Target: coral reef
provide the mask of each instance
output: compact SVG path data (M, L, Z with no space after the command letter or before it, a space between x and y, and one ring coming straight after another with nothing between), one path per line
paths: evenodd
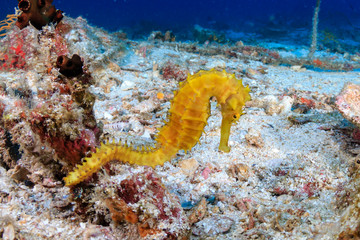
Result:
M21 30L26 27L31 23L36 29L41 30L43 26L44 26L50 23L59 23L63 17L62 12L56 9L54 5L52 5L53 0L19 0L18 7L22 12L18 18L16 24Z
M70 52L82 53L80 47L68 49L70 40L82 28L81 20L77 21L65 18L60 27L44 26L41 32L34 28L26 28L22 30L13 27L1 40L0 51L0 69L2 73L1 98L0 144L4 147L1 150L1 165L8 169L21 166L29 170L29 181L36 183L42 183L47 179L56 182L62 179L63 175L98 145L99 138L102 132L101 128L96 122L93 110L95 97L88 89L95 83L95 79L89 74L88 66L83 67L83 63L79 55L74 54L71 59L67 58ZM59 75L59 71L56 67L56 61L61 59L63 65L59 64L61 72L67 75ZM16 77L9 79L7 73L16 72ZM101 60L97 60L98 64L107 64ZM89 28L88 32L94 30Z
M316 59L312 59L307 57L297 57L293 56L289 57L280 55L278 50L265 48L264 47L239 44L231 45L225 48L220 45L210 44L197 45L195 44L186 44L176 43L176 48L182 51L199 54L202 56L211 56L222 55L228 58L234 58L246 61L252 60L259 61L265 64L280 65L299 67L299 66L303 69L313 69L336 70L349 71L360 68L359 58L356 54L348 60L339 60L337 56L333 57L326 56ZM321 62L321 65L317 64Z
M156 138L157 144L155 148L151 147L146 149L135 149L127 143L118 145L113 143L102 144L91 157L85 158L83 165L77 165L73 172L69 173L65 180L67 186L75 185L83 181L94 173L105 164L113 160L117 160L133 164L153 166L161 165L165 162L171 160L179 150L183 150L188 151L196 144L201 136L208 119L210 107L209 100L214 95L221 106L222 117L221 134L219 150L225 152L229 152L228 140L230 135L230 130L232 123L236 122L243 112L243 108L246 102L250 100L249 87L244 87L241 80L236 79L234 75L214 70L208 71L201 71L188 77L187 81L182 83L172 102L169 120L159 131Z
M28 120L33 131L40 136L41 141L46 142L54 149L58 157L64 161L69 162L73 165L79 162L81 158L85 156L86 152L93 150L98 145L98 141L101 131L97 126L92 110L95 99L94 95L90 93L87 89L90 85L94 83L93 80L89 74L85 74L75 79L61 78L55 79L54 87L59 90L52 89L56 94L31 110L29 115ZM61 109L57 109L60 102ZM59 113L62 116L59 118Z

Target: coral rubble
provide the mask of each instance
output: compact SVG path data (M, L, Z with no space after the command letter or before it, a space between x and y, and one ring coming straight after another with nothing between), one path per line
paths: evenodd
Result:
M170 31L166 31L164 35L161 31L154 31L156 32L152 32L148 38L149 41L154 41L159 40L163 41L174 42L175 40L176 39L174 34Z
M146 167L138 170L126 179L118 181L115 176L110 179L105 179L101 181L98 191L103 188L109 193L105 198L105 205L110 211L112 219L118 224L122 225L127 224L134 224L137 228L138 235L142 238L149 239L181 239L189 234L189 224L188 219L181 206L177 197L170 193L161 180L151 168Z

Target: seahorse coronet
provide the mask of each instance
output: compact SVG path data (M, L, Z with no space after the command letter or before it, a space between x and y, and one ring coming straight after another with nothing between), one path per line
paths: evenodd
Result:
M118 144L109 141L100 145L91 156L83 159L82 163L75 166L73 171L68 174L64 179L66 186L73 186L87 179L100 169L105 164L114 160L132 164L143 165L154 167L172 159L180 149L187 152L195 146L204 131L210 112L210 98L215 96L218 103L221 107L222 118L219 150L226 152L230 151L228 144L231 126L243 112L243 108L245 104L250 98L250 89L248 86L244 87L241 80L236 78L235 74L229 74L225 70L221 71L212 69L207 71L202 70L192 75L188 75L187 80L179 84L179 90L175 91L167 119L156 135L156 142L155 146L136 146L128 140L120 140Z

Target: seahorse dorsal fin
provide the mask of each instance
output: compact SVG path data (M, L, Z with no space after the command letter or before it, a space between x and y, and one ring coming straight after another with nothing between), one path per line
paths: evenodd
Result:
M234 110L236 108L237 104L237 99L233 98L230 98L227 102L227 103L230 107L230 108Z

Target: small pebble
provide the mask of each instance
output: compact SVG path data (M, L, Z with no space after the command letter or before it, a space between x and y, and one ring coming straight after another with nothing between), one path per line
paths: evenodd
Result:
M232 164L228 170L229 177L230 176L234 178L239 181L247 181L247 180L250 176L250 169L247 165L242 163L237 163L239 164Z
M218 60L214 61L211 61L206 64L206 68L210 69L214 68L225 69L226 67L226 63L222 60Z
M135 84L134 82L128 81L124 81L121 86L121 90L126 91L134 88Z
M294 100L292 97L288 96L284 96L282 100L280 101L279 106L279 110L278 114L285 115L291 112L292 107Z
M294 101L292 97L288 96L285 96L279 101L278 97L273 95L268 95L261 98L254 99L251 103L249 103L251 107L257 107L265 109L266 114L271 115L278 115L276 114L284 115L290 112L291 110L292 105Z
M18 165L13 169L9 170L8 174L10 174L10 177L17 182L23 182L29 179L28 176L30 173L27 169L19 165Z
M291 69L296 72L302 72L306 71L306 68L300 65L293 65L295 66L291 66Z
M204 218L206 213L207 213L207 203L205 198L202 198L198 205L193 209L191 215L190 213L189 220L190 224L194 224L194 223L198 222Z
M199 222L195 223L195 227L193 229L192 233L197 236L201 236L205 235L209 236L213 235L222 234L228 232L233 224L234 224L234 220L228 217L218 215L220 216L215 216L208 218L205 219Z
M183 174L188 176L192 176L199 166L199 165L198 161L192 158L190 159L186 159L180 162L178 166L181 170Z
M135 112L144 113L148 113L152 112L157 109L159 108L160 104L153 99L151 98L146 100L145 100L136 105L132 110Z
M264 142L261 135L260 131L256 130L253 128L249 128L248 132L245 136L247 143L253 146L260 148L264 146Z
M7 240L14 240L15 238L15 233L14 226L11 224L9 224L5 227L4 228L2 236L2 239Z

